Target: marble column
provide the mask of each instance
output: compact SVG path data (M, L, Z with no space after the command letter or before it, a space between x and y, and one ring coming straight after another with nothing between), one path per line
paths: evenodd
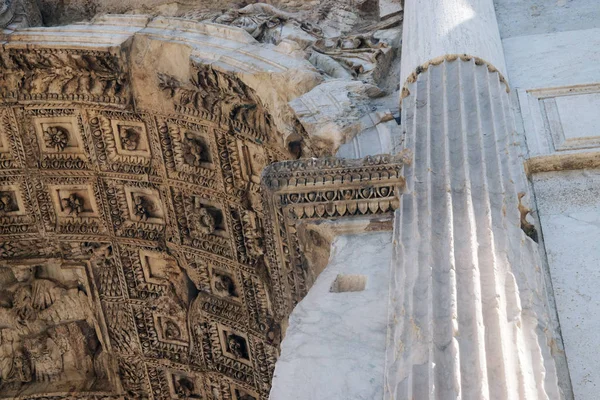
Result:
M504 60L492 0L413 0L405 3L402 73L404 90L401 106L405 147L413 153L413 163L404 170L407 185L395 222L395 251L392 271L390 319L392 325L386 363L386 399L533 399L559 399L563 396L559 388L553 350L547 295L541 270L542 262L530 227L522 224L523 201L528 201L527 183L515 130L507 83L503 76Z

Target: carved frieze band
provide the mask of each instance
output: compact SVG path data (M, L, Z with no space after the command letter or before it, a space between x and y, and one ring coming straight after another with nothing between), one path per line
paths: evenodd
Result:
M402 176L402 168L407 159L405 155L391 156L385 155L367 157L361 160L353 160L333 158L307 159L276 163L267 167L263 173L264 206L270 216L265 220L266 259L269 270L275 305L275 312L278 317L288 315L294 305L304 297L316 277L311 276L300 248L297 232L297 227L300 222L361 216L378 215L392 212L399 206L399 196L404 188L405 182Z
M127 73L123 56L106 51L45 48L8 48L0 52L0 101L5 102L28 101L72 101L110 104L116 106L129 104L130 95L129 78Z

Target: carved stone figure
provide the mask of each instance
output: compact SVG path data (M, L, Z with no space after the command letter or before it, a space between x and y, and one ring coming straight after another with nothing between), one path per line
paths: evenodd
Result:
M335 38L325 38L317 40L312 47L316 53L326 56L335 61L346 70L354 77L367 73L372 71L382 55L389 50L388 45L368 35L357 35L355 36L343 36ZM313 57L312 59L317 61L317 67L319 62L324 63L325 57ZM323 66L326 71L331 68Z
M390 50L387 44L379 41L369 34L329 37L325 37L321 28L297 14L282 11L271 5L262 3L254 3L239 9L231 9L222 13L211 13L189 16L202 20L242 28L258 41L265 43L279 44L284 39L296 42L301 49L306 49L308 59L322 71L333 77L351 79L370 73L374 70L382 55ZM388 27L385 23L381 26L377 25L372 28L371 32Z
M84 384L97 373L94 363L98 354L94 344L90 342L90 335L93 335L93 319L86 294L76 287L70 287L51 279L42 277L43 270L42 266L26 267L0 268L0 281L1 285L0 298L0 390L10 392L28 384L37 384L43 382L59 382L68 379L73 386Z
M296 14L282 11L269 4L259 3L247 5L240 9L232 9L219 13L209 13L197 15L188 15L188 17L195 17L195 19L242 28L258 41L267 43L278 44L283 38L292 37L306 42L311 40L311 38L322 36L322 30L317 26L307 21L300 18Z

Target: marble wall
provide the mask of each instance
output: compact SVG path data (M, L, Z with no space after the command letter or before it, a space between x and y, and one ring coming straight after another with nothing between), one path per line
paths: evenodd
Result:
M576 400L595 400L600 386L600 360L597 355L597 350L600 346L600 294L598 290L600 286L600 186L600 170L580 170L538 174L533 178L538 208L559 317L569 369Z
M563 32L583 29L600 28L600 8L597 0L494 0L501 36L505 38L555 32Z
M508 69L508 80L512 90L517 120L517 129L523 133L520 143L524 147L525 159L533 186L541 231L540 237L546 252L548 281L552 285L558 325L555 354L559 367L565 399L589 400L598 398L596 389L600 382L600 365L594 351L600 344L596 333L600 327L600 298L596 289L600 284L599 260L600 222L600 133L597 128L600 100L600 69L596 68L600 60L600 6L596 0L494 0Z
M383 384L387 326L387 309L389 290L389 279L392 250L391 231L356 235L340 235L333 241L330 262L318 278L306 297L296 306L289 320L289 326L281 346L281 354L276 366L270 400L353 400L366 399L373 400L383 398ZM331 292L332 285L340 275L361 275L367 278L364 291ZM339 289L345 285L336 285Z

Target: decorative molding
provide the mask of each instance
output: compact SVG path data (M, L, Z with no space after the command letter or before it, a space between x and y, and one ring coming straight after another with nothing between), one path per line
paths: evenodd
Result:
M518 89L517 91L529 153L526 163L528 173L573 169L593 168L599 166L600 152L600 132L596 129L598 116L596 110L600 105L600 86L596 84L538 89Z
M383 155L377 156L370 156L360 160L353 160L332 158L316 159L306 159L276 163L268 166L263 173L264 207L270 217L265 220L266 260L272 285L276 316L282 318L288 315L292 309L306 294L316 276L311 275L301 250L297 227L300 223L351 217L378 216L395 211L399 204L399 197L404 188L405 182L402 176L402 170L405 163L410 163L410 156L405 153L396 156Z

